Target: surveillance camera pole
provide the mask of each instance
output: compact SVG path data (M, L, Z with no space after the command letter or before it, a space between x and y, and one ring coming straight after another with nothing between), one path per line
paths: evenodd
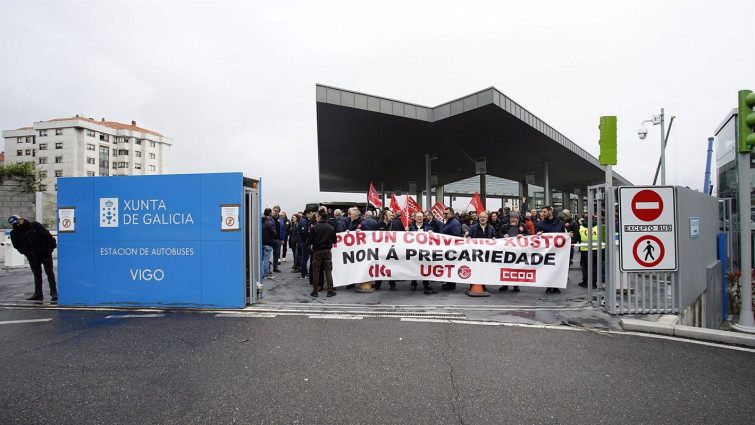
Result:
M660 120L661 130L661 185L666 185L666 175L665 170L666 172L665 161L665 123L664 108L661 108Z

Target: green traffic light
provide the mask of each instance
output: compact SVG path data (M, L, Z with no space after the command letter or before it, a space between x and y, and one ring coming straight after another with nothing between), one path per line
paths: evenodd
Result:
M741 90L738 94L738 120L739 124L738 147L740 153L745 153L752 152L752 147L755 146L755 112L752 111L755 106L755 93L750 90Z

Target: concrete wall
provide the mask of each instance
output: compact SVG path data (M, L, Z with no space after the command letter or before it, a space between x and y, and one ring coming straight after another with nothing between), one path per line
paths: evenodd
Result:
M7 222L7 218L11 215L21 215L19 216L35 219L35 193L25 193L25 182L11 178L0 179L0 228L5 229L12 228Z

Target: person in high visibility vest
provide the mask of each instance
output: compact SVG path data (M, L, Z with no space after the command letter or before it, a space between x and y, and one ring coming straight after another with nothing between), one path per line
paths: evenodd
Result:
M598 223L592 229L588 229L587 226L582 226L579 231L580 237L580 242L584 245L588 243L589 232L592 232L592 242L593 240L592 253L593 259L592 264L593 268L592 285L593 289L597 287L598 271L597 250L601 243L598 239ZM580 249L581 258L580 259L580 263L582 274L582 280L579 284L580 287L587 287L588 283L588 246L582 246Z

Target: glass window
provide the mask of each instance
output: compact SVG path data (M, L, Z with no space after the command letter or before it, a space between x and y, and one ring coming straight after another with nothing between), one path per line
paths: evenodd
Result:
M25 143L35 143L34 136L27 136L25 141L27 142Z
M149 171L155 171L155 166L153 165L149 165Z
M40 143L39 146L39 150L47 150L47 143Z
M47 171L40 171L39 173L39 177L40 179L44 179L47 178Z
M40 157L39 160L39 164L47 164L47 157Z
M95 137L95 132L92 130L88 130L86 131L87 135L87 136L91 137Z
M155 147L156 145L157 144L153 141L150 141L149 143L149 147Z
M136 145L140 145L142 144L142 140L140 139L136 139L135 142Z
M94 151L96 150L96 148L94 144L89 143L86 145L87 149L87 150Z
M55 134L58 135L63 135L63 129L56 129Z
M16 153L17 156L23 156L23 150L17 150Z
M95 172L93 171L87 171L87 176L91 176L89 177L95 176Z
M63 171L61 170L55 170L55 177L63 177Z
M47 135L47 130L40 130L39 132L39 136L42 137L46 137Z
M87 157L86 160L87 164L96 164L95 158L89 157Z
M47 185L43 184L42 183L39 187L40 191L46 191L47 189Z
M141 164L135 163L134 168L137 169L141 169Z
M155 159L156 157L157 156L153 153L149 153L149 159Z
M135 151L135 157L142 157L142 153L139 151Z
M63 158L62 156L58 156L56 157L55 158L55 163L61 163L63 162Z
M100 140L103 141L109 141L109 135L101 133L100 136Z
M31 149L26 149L25 154L28 155L26 156L31 155Z
M62 149L63 147L63 143L61 142L56 142L55 145L55 149Z

